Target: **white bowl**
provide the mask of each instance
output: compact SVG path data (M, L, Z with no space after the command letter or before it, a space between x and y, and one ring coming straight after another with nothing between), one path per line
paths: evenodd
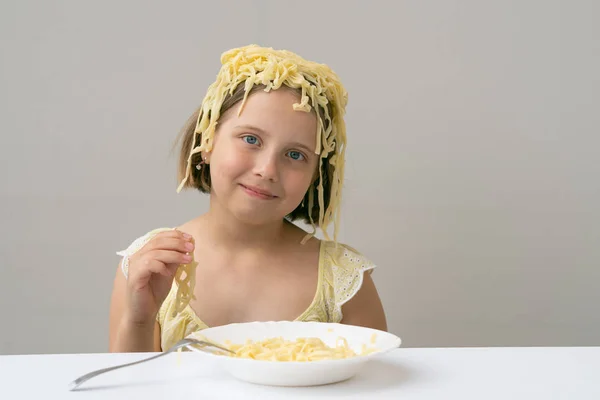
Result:
M239 380L259 384L277 386L310 386L328 384L342 381L354 377L370 359L400 346L402 340L395 335L382 331L356 326L331 323L287 321L279 322L262 322L238 323L205 329L189 336L200 338L204 337L220 344L229 341L236 344L244 344L248 339L256 341L279 337L289 340L306 337L318 337L328 346L335 347L337 338L344 337L355 354L361 354L364 345L377 350L369 354L344 359L311 361L270 361L231 357L209 353L192 348L189 349L214 358L224 370Z

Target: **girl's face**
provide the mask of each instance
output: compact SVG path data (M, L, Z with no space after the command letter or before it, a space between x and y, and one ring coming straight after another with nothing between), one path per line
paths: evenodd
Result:
M211 197L242 221L253 224L262 224L281 220L299 205L313 180L320 157L314 153L315 149L317 122L315 114L293 110L293 104L299 102L300 96L291 90L282 88L271 92L257 91L250 95L247 100L241 115L237 116L241 101L221 116L215 136L213 150L207 155L211 173Z

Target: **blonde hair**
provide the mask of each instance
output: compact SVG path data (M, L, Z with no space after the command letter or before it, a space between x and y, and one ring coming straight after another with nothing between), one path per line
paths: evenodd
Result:
M289 51L251 45L226 51L221 57L221 67L215 82L211 84L201 105L186 123L182 132L180 156L178 168L179 192L184 188L195 188L206 193L210 191L210 164L201 164L201 152L211 152L217 123L222 114L241 101L238 117L242 111L249 95L258 90L276 90L284 86L300 93L300 102L293 105L294 110L315 113L317 118L317 135L315 153L319 155L318 177L309 188L301 204L288 216L291 220L302 219L316 230L317 226L323 231L325 238L329 239L327 229L332 221L334 225L333 241L337 241L339 226L341 197L344 172L346 133L344 117L348 96L338 77L328 66L308 61ZM200 163L200 170L195 168Z

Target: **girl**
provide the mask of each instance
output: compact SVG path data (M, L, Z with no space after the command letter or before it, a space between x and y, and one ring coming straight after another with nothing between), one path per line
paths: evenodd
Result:
M347 95L336 74L325 65L310 62L292 53L253 45L227 51L221 56L222 67L199 108L190 119L182 132L179 168L180 185L178 189L193 188L210 195L210 206L208 212L176 228L161 228L145 234L119 254L123 256L115 277L110 312L110 352L165 351L174 343L197 330L237 322L280 320L338 322L387 330L385 314L370 273L374 265L351 247L337 243L337 236L346 139L344 117ZM291 222L301 220L312 226L313 232L309 234ZM313 237L317 226L324 233L325 241ZM333 221L334 237L330 240L327 229Z

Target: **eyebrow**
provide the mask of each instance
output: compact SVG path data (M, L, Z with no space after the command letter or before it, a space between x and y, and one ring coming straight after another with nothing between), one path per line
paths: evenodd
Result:
M248 129L269 137L269 133L262 129L256 126L248 124L241 124L243 125L238 125L233 128L236 129ZM306 150L309 154L311 154L315 153L315 151L304 144L297 142L293 142L289 144L293 145L291 146L302 148Z

